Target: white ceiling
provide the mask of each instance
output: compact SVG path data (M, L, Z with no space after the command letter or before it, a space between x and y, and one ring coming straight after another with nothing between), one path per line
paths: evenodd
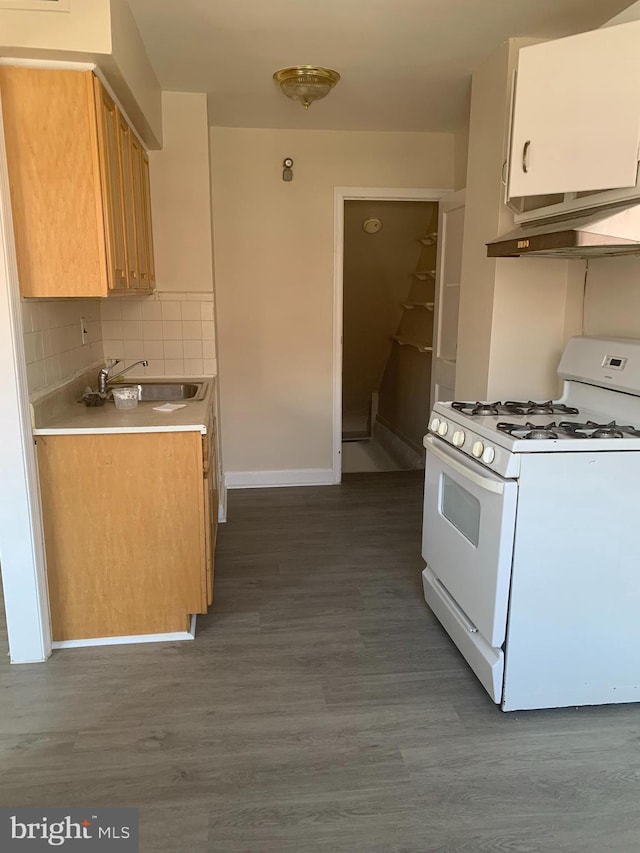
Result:
M551 38L596 28L629 5L632 0L170 0L129 0L150 58L163 90L208 92L211 124L225 126L327 129L441 131L454 130L466 123L470 76L473 68L505 39L516 36ZM316 64L335 68L343 79L325 100L313 104L308 112L282 95L272 81L273 71L294 64Z

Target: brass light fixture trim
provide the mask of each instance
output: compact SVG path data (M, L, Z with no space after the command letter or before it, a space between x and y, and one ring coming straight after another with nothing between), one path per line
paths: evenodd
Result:
M334 70L310 65L300 65L279 70L274 73L273 78L287 97L300 101L307 111L312 102L325 97L340 80L340 74Z

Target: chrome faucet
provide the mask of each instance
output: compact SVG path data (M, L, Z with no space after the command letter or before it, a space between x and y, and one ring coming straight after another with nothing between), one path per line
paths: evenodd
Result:
M98 376L98 392L102 395L106 395L110 382L120 376L139 365L146 367L148 366L148 360L140 360L126 367L114 374L109 373L111 369L121 362L117 359L111 367L106 367L101 369Z

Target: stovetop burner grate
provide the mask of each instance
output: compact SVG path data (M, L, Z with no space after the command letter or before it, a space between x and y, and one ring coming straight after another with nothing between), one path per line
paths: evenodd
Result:
M515 438L522 438L532 440L553 439L557 439L562 431L559 426L554 422L543 425L539 425L528 422L524 424L518 424L506 422L500 422L496 425L498 430L505 432L511 435Z
M591 438L613 438L640 437L640 430L630 425L620 425L614 420L608 423L599 423L592 421L588 421L584 423L572 422L562 422L558 425L571 435L580 436Z
M551 401L538 402L530 400L526 402L512 401L508 401L503 404L515 414L523 415L562 414L575 415L579 414L579 409Z
M557 439L561 435L572 438L597 439L621 439L629 437L640 437L640 430L630 425L620 425L613 421L605 424L589 421L584 423L574 422L562 422L558 423L554 421L544 425L529 423L521 424L506 422L498 422L496 427L499 431L507 433L515 438L521 438L530 440Z
M494 402L469 402L455 401L451 404L453 409L471 417L484 416L510 415L515 416L538 415L548 414L552 415L557 414L575 415L579 414L579 409L550 401L538 402L534 401L522 402L518 401Z

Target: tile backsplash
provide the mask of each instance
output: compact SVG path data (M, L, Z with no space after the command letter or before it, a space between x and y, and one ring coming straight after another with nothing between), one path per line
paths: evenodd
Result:
M213 375L217 373L215 343L213 294L204 292L161 292L149 297L112 299L103 301L101 310L104 357L121 359L125 365L145 358L150 362L147 368L138 367L131 371L131 376L142 375L156 376Z
M33 399L44 395L93 365L100 366L109 358L122 360L124 366L140 359L149 360L149 368L138 367L130 375L169 376L215 375L217 371L215 345L213 294L204 292L164 292L148 297L127 297L104 299L22 299L23 330L29 395ZM82 342L81 319L84 323L86 344Z
M101 299L23 300L21 304L29 397L36 398L46 393L95 364L101 363L104 358L102 343L101 310ZM85 341L83 345L81 319L86 330Z

